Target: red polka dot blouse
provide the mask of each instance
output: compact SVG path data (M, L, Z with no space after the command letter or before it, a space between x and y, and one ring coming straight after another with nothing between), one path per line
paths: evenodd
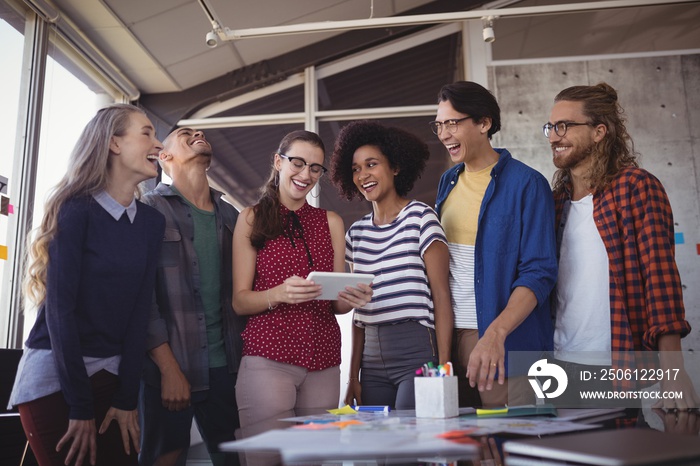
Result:
M331 307L331 300L313 300L298 304L280 304L275 308L250 317L242 335L244 340L244 355L264 357L275 361L303 367L311 371L326 369L340 364L341 339L339 326ZM263 291L276 286L292 275L306 277L312 270L323 271L333 271L334 254L326 210L313 207L306 203L299 209L292 212L284 206L279 206L285 229L284 233L273 240L268 240L257 254L256 271L253 287L253 291Z

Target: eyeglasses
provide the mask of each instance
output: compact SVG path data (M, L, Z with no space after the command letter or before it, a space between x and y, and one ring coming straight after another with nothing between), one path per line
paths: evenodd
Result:
M461 118L457 119L451 119L442 121L432 121L428 123L431 129L434 134L439 136L444 126L452 135L457 131L459 122L472 118L471 116Z
M305 166L309 166L309 171L312 176L318 178L327 172L327 168L322 165L315 163L309 164L303 159L299 157L288 156L284 154L277 154L281 157L288 160L290 162L293 173L299 173L303 170Z
M560 137L564 137L569 127L578 126L585 126L583 125L593 126L592 123L587 122L585 123L571 122L563 121L559 121L554 123L548 123L544 124L542 128L544 136L547 138L549 138L553 129L556 135Z

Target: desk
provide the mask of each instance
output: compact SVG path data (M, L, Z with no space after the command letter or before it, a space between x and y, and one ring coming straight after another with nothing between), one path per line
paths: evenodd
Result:
M415 462L423 458L433 458L437 462L444 463L459 459L472 459L479 455L479 443L467 438L468 443L461 443L441 438L437 435L458 428L457 419L416 419L413 411L393 411L389 413L362 413L338 416L324 412L312 415L289 417L282 420L272 420L241 431L240 440L224 443L220 447L223 451L234 452L243 451L242 457L248 466L253 466L284 463L289 464L326 464L330 461L339 461L372 460L369 464L379 464Z
M439 464L456 460L471 460L480 457L480 444L474 437L502 433L517 435L549 434L589 429L597 427L549 417L507 418L495 418L476 417L472 408L461 408L460 417L444 419L416 418L414 411L393 411L389 413L363 413L339 416L323 413L272 420L247 429L238 435L239 440L220 445L223 451L242 451L248 456L264 452L277 451L285 464L326 462L330 460L355 460L380 459L381 463L402 462L433 459Z
M594 431L601 428L611 428L610 420L597 424L589 424L538 417L498 419L477 418L468 415L474 411L463 407L460 418L434 419L416 418L412 411L394 411L387 415L376 413L361 413L350 416L336 416L326 413L269 421L266 426L258 426L250 432L252 436L238 435L239 441L222 444L221 449L234 454L241 452L242 461L246 466L312 464L418 464L447 464L480 465L481 449L478 439L470 442L472 438L483 436L496 437L499 445L514 439L531 438L536 431L550 434ZM313 428L304 428L300 423L317 421ZM450 432L454 435L452 441L437 436ZM560 415L572 415L571 410L560 410ZM344 429L332 422L345 423ZM617 412L616 416L623 416L624 412Z

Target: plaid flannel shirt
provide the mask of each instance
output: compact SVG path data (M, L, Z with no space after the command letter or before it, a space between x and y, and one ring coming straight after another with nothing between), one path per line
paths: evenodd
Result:
M142 201L158 210L165 216L166 224L158 267L155 291L148 329L147 351L167 342L190 385L193 392L209 389L209 356L206 322L202 299L199 293L201 287L199 266L194 244L194 224L189 206L170 186L160 183L154 190L144 195ZM221 306L224 342L229 373L237 373L242 354L243 341L241 337L247 318L237 315L232 309L232 236L239 212L222 198L222 193L210 188L216 216L217 236L221 253ZM146 357L143 378L148 384L159 388L161 381L161 374L151 357Z
M672 210L664 188L658 179L645 170L633 166L623 170L606 189L594 195L594 220L608 254L610 293L612 366L632 368L635 364L633 355L626 352L658 349L658 337L665 334L679 334L682 338L690 332L690 325L685 319L681 282L674 255L675 242ZM570 190L565 189L554 192L556 215L558 230L563 230L570 198ZM627 389L633 385L624 384Z

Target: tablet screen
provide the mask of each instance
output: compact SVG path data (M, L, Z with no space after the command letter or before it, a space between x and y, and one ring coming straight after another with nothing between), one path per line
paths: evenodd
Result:
M327 300L337 300L338 293L345 290L346 286L355 287L360 283L370 284L374 278L373 274L353 273L321 272L314 271L308 275L307 279L322 286L322 294L314 299Z

